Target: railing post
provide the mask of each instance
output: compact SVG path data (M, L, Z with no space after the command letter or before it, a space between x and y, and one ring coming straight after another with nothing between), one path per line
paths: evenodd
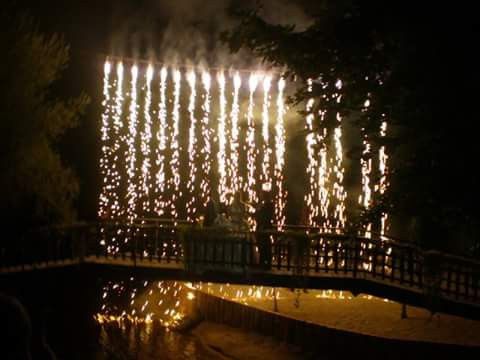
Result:
M247 249L247 239L246 235L245 235L241 237L241 262L243 270L244 276L246 275L247 269L247 257L246 253Z
M373 240L372 239L368 239L370 240L370 244L369 245L373 243L373 248L372 267L372 271L373 277L377 277L377 266L378 258L377 260L378 254L378 245L379 245L378 241L373 242Z
M382 280L385 280L386 270L387 263L386 258L387 257L386 253L385 246L382 246L382 250L381 254L382 258Z
M357 276L359 252L359 243L358 238L354 237L353 236L354 246L353 267L353 277L356 278Z
M338 266L339 252L341 251L338 245L339 245L339 241L337 240L335 243L333 256L334 266L334 273L337 274L338 272Z

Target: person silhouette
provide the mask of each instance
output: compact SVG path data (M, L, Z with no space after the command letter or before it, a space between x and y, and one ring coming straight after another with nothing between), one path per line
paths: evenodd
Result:
M262 193L260 206L255 214L255 218L257 226L257 239L259 250L259 259L260 265L263 269L268 270L271 268L272 258L272 245L270 237L270 234L264 232L274 229L273 223L274 217L274 206L272 193L265 189Z
M209 227L213 226L217 217L219 213L219 207L218 203L215 198L214 195L213 191L212 191L207 202L205 209L205 214L203 222L203 226L205 227Z

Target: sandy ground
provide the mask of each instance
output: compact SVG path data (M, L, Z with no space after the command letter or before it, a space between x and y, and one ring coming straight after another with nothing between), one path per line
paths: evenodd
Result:
M267 359L284 360L294 360L306 358L295 347L281 343L270 337L264 336L223 325L209 322L203 322L191 332L197 336L208 347L223 355L224 359L253 360L263 360Z
M480 321L471 320L444 314L435 314L432 318L428 310L407 306L408 319L401 319L401 305L395 302L364 295L354 297L348 292L313 290L308 290L308 293L301 292L296 306L297 294L287 289L278 289L278 307L279 313L295 318L304 320L339 329L389 338L415 340L475 346L480 346ZM273 311L272 288L260 288L252 289L247 286L229 286L226 291L224 286L214 285L204 285L203 291L269 311Z

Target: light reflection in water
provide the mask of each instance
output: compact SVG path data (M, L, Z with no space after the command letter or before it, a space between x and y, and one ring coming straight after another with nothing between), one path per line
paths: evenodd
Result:
M128 360L132 359L141 360L166 359L215 359L214 354L204 348L198 340L194 336L171 331L155 323L151 324L131 324L126 322L124 323L110 323L101 325L101 329L99 337L100 354L95 359L123 359Z

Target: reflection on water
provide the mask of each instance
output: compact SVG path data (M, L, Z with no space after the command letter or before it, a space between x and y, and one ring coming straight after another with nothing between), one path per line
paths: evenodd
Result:
M111 323L102 325L99 335L99 351L95 359L102 360L128 360L132 359L139 360L168 359L212 359L212 353L207 351L201 344L198 339L188 334L181 334L177 332L168 330L157 324L126 324Z

